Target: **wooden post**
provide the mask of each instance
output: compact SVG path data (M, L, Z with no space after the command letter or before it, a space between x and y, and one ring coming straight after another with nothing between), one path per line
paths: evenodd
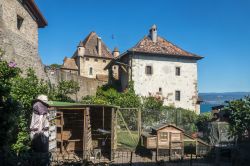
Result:
M171 161L172 149L172 133L170 131L169 136L169 161Z
M141 126L142 122L141 121L141 109L138 109L138 132L139 140L141 135L141 129L142 131Z
M82 139L83 143L83 159L85 159L86 151L85 153L85 149L86 143L85 145L85 140L86 136L85 138L86 134L86 129L85 128L86 124L85 126L86 121L85 114L85 110L83 110L83 141Z
M159 135L158 137L159 132L157 131L156 144L156 163L158 161L159 147Z
M184 133L183 132L179 133L181 134L181 138L182 146L182 151L181 158L183 161L184 155Z
M103 125L102 123L103 129L104 130L105 123L104 120L105 113L104 112L104 108L103 106L102 113L102 117L103 115L102 121Z
M198 147L198 143L196 138L195 145L195 154L197 158L198 153L197 149Z
M112 108L111 111L112 111L111 114L112 118L111 125L111 151L110 160L114 160L115 154L114 155L115 151L115 150L117 147L117 110L119 109Z
M90 108L88 107L84 110L83 111L83 120L84 118L83 127L83 158L86 159L87 159L88 143L88 124L87 113L89 113Z

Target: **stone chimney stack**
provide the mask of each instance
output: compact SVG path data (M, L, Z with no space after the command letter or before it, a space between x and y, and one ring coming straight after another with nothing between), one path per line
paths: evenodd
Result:
M157 42L157 28L155 24L151 27L151 28L149 32L149 35L152 41L155 43Z
M102 54L102 46L101 37L98 37L97 40L97 51L99 56L103 55Z
M113 51L113 54L114 58L118 57L120 54L120 52L116 46Z
M78 55L79 57L83 57L85 53L85 49L82 41L81 40L78 46L77 45L78 49L77 52L78 50Z

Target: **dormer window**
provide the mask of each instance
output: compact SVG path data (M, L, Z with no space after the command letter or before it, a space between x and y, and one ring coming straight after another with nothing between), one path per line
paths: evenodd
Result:
M20 30L24 20L21 16L17 15L17 29Z

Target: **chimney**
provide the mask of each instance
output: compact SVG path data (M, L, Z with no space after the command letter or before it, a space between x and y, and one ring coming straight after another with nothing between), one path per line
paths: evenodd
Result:
M103 55L102 54L102 50L101 37L98 37L97 40L97 51L99 56Z
M115 59L117 57L121 54L120 53L117 47L115 47L113 51L113 55Z
M155 44L157 41L157 28L155 24L151 27L151 28L149 32L151 33L149 35L151 39Z
M79 57L83 57L85 53L85 49L82 41L81 40L78 46L77 45L78 50L76 51L78 51L78 55Z

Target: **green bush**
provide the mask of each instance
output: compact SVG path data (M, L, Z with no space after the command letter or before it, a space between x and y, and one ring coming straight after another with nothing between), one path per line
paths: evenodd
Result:
M29 135L29 126L31 118L32 112L32 103L35 98L40 94L44 94L49 96L49 99L61 101L73 101L67 96L71 94L76 94L79 89L79 85L74 81L61 81L57 87L49 86L48 83L38 79L33 70L28 69L25 76L20 75L21 71L14 62L8 62L1 60L1 56L3 52L0 49L0 115L0 154L9 154L13 151L18 154L29 149L30 142Z
M224 111L226 111L229 116L229 121L231 134L232 136L236 136L241 140L245 137L246 133L249 135L250 135L250 98L249 96L241 99L228 102L228 103L224 109ZM249 140L249 137L248 138Z

